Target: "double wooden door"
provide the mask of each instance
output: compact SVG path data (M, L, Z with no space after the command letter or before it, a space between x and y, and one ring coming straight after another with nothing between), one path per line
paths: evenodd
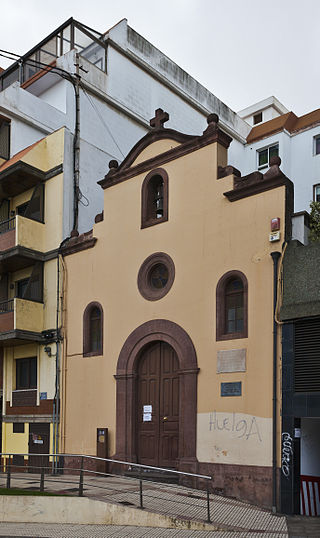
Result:
M176 354L172 347L165 343L157 341L151 344L144 350L140 358L138 369L138 378L136 426L137 436L137 452L138 462L142 464L162 467L175 468L177 464L179 443L179 366Z

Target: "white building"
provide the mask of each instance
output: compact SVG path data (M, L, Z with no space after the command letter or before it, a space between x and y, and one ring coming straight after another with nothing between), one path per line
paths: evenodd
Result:
M170 113L170 119L166 126L192 134L202 133L209 113L215 112L219 115L221 128L234 138L229 151L229 161L245 175L255 169L265 171L271 156L278 153L282 160L282 171L295 183L295 212L308 210L310 201L320 196L320 109L298 118L273 96L242 110L237 114L130 27L125 18L105 33L101 34L72 19L70 19L0 75L0 151L4 156L7 144L6 140L10 135L9 157L46 135L63 126L68 129L69 161L64 163L65 191L64 237L68 236L74 227L72 210L74 189L73 140L75 125L75 79L79 76L80 109L79 116L80 139L79 208L79 232L91 228L95 215L102 210L101 194L96 182L107 172L109 159L122 160L132 146L150 128L149 121L158 107ZM52 69L48 73L46 65L51 65Z
M268 166L270 158L277 153L282 160L281 170L294 182L295 192L295 212L308 211L311 200L320 200L320 108L300 117L289 111L275 98L271 97L239 112L240 116L253 126L246 139L245 152L245 157L241 171L244 175L254 169L264 171Z
M216 112L220 118L220 124L233 138L233 160L241 162L245 140L250 130L247 123L205 88L131 28L124 19L104 34L100 34L71 19L64 24L0 75L0 111L2 124L11 127L3 132L3 138L7 137L10 130L10 149L7 156L2 150L2 156L7 158L62 126L66 127L69 134L65 141L69 146L69 158L64 164L65 199L64 236L68 237L73 227L73 139L76 117L75 89L77 74L79 78L80 179L79 232L85 231L92 227L94 216L102 210L102 196L97 183L107 172L110 159L122 160L129 150L150 128L149 122L157 108L162 108L170 113L170 119L166 126L188 133L202 133L206 126L206 118L210 112ZM47 65L52 66L49 73Z

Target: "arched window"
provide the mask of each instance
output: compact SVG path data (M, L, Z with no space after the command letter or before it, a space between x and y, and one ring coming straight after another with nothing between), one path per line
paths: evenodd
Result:
M102 355L103 351L103 312L102 308L100 304L96 302L91 302L86 308L84 312L83 319L83 355L86 356Z
M248 286L246 277L241 271L230 271L221 277L217 285L216 296L216 340L222 340L244 338L248 336L248 316L247 312L248 298Z
M141 228L148 227L168 220L168 175L164 169L155 169L148 174L144 180L142 187L141 214Z

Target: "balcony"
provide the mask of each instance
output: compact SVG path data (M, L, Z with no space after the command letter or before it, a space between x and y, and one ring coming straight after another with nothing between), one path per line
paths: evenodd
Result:
M0 272L10 272L22 269L37 261L43 261L45 233L45 227L44 223L40 222L18 215L10 219L0 223Z
M18 343L34 341L42 341L43 339L41 333L43 329L43 303L28 300L19 298L14 298L0 303L0 340L3 345L11 345L19 341Z

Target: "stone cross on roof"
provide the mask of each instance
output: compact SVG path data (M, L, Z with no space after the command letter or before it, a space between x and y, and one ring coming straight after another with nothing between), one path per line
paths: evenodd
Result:
M157 129L162 128L163 128L163 124L169 120L169 115L166 111L165 113L161 108L158 108L155 112L155 117L150 120L150 126Z

